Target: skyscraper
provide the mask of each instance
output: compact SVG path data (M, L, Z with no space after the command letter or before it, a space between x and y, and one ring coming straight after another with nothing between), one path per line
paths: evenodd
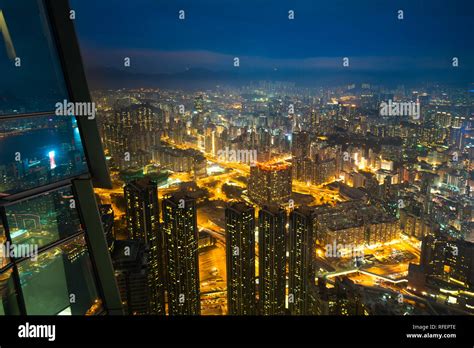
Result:
M294 210L290 213L289 246L289 283L288 304L291 314L296 315L307 315L312 313L312 305L311 289L314 284L314 279L315 275L313 267L313 263L315 247L315 220L313 211L307 207L302 207Z
M159 145L160 134L159 127L159 121L163 114L162 110L158 109L147 103L122 106L116 106L113 111L113 122L103 124L103 139L105 148L108 150L116 167L122 170L129 168L140 167L149 163L152 158L152 151L153 147Z
M151 295L150 301L155 314L165 314L164 303L163 264L162 249L162 236L159 230L159 208L157 188L157 183L145 178L128 183L124 188L124 194L126 205L127 226L130 237L135 240L141 240L146 244L149 249L149 284Z
M292 172L291 165L287 163L266 164L258 163L254 166L251 166L250 171L250 176L248 188L250 198L258 205L283 204L287 204L291 196L292 188Z
M259 253L259 314L264 315L280 315L285 314L286 267L286 227L287 217L284 209L274 206L270 207L265 207L259 211L258 222L258 237L259 243L258 247Z
M302 159L306 158L309 154L309 150L311 141L310 137L310 133L309 133L305 131L299 131L301 132L296 132L292 133L292 156L298 159Z
M164 236L164 243L166 270L166 280L168 300L168 309L170 315L200 315L200 291L199 274L198 251L198 238L196 204L195 199L190 197L184 192L177 192L172 195L166 196L162 203L163 205L163 222L162 229Z
M227 291L228 305L228 311L230 315L252 315L256 314L256 297L255 274L255 209L243 202L235 202L226 207L225 214L226 240Z
M131 315L140 315L155 314L155 309L152 305L152 296L151 289L148 285L150 268L149 267L149 260L147 247L143 240L116 240L113 247L112 257L114 266L115 274L126 314Z
M440 237L436 238L432 236L428 235L423 240L421 251L420 263L419 267L424 268L425 274L429 277L437 280L439 284L446 283L446 288L466 288L472 290L474 289L474 243L461 240L450 240Z

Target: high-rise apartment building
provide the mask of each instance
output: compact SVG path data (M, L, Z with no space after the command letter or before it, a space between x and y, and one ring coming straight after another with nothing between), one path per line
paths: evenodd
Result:
M127 315L146 315L155 313L155 309L153 306L151 289L148 285L150 268L149 267L149 258L148 254L149 250L143 240L117 240L114 244L112 256L116 278L125 312Z
M309 155L310 144L311 142L310 135L311 134L305 131L298 131L292 133L292 156L299 159L303 159Z
M470 311L474 305L474 299L472 295L474 288L474 243L463 240L457 240L440 236L436 237L427 234L423 239L419 264L412 263L409 265L408 280L408 288L418 294L429 293L436 298L437 302L445 302L457 305L459 309Z
M302 207L294 210L290 213L289 224L289 261L288 276L289 280L288 301L288 306L291 314L296 315L305 315L312 314L312 304L311 290L315 280L314 266L313 265L315 249L315 215L311 208Z
M151 304L155 314L164 314L165 310L164 305L163 261L163 245L162 236L159 229L159 208L157 187L156 183L146 178L130 182L124 188L124 194L126 205L127 226L130 238L143 241L149 249L149 285L151 293Z
M285 210L274 206L265 207L259 211L258 219L259 281L259 314L264 315L281 315L285 314L286 267L286 232L287 216Z
M102 129L104 145L110 154L116 167L122 170L129 168L134 168L141 167L149 163L152 158L152 149L159 145L160 137L160 126L159 122L163 113L160 109L146 103L123 106L115 106L113 117L114 122L110 122L104 123Z
M474 243L460 240L449 240L442 238L436 238L431 235L424 237L421 250L420 266L424 268L426 275L437 280L439 284L446 283L447 288L451 287L465 289L474 289Z
M225 214L226 238L227 282L228 314L233 315L252 315L256 314L256 296L255 273L255 211L253 207L243 202L235 202L226 207Z
M162 202L163 210L163 222L162 229L164 237L164 244L166 271L166 284L168 300L168 310L170 315L200 315L200 292L199 273L198 250L198 233L197 224L196 199L187 196L185 192L177 192L172 195L166 196Z
M287 163L278 163L274 164L258 163L250 168L250 176L248 188L250 198L258 205L287 204L291 196L292 188L292 172L291 165Z

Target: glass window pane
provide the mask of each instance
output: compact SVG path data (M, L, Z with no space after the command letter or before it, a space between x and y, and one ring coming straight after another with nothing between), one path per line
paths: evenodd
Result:
M52 41L49 27L44 9L41 1L33 0L12 1L8 0L0 0L0 64L1 68L0 89L0 115L46 111L55 111L54 104L67 98L67 93L61 72L55 48Z
M57 247L41 253L36 261L31 259L23 261L18 265L21 286L28 315L52 315L61 314L84 315L99 302L97 291L93 276L93 270L84 237L80 236Z
M18 246L22 245L40 248L65 237L69 236L82 230L78 213L72 200L74 197L70 186L49 192L35 197L18 202L5 208L12 243Z
M11 269L9 269L0 274L0 315L16 315L20 314L18 304L18 299L17 294L15 290L13 278L13 273Z
M62 180L88 171L77 123L74 117L53 115L49 117L32 117L17 119L10 119L0 122L0 197Z

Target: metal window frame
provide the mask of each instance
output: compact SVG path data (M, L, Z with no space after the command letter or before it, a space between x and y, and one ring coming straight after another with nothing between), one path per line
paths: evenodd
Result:
M85 226L86 232L85 236L88 244L90 256L96 272L97 281L107 313L113 315L123 315L123 308L118 287L115 278L110 254L107 245L93 187L112 188L112 184L106 162L96 120L85 117L76 117L85 153L92 178L80 177L72 181L73 191L78 203L77 207L81 220ZM44 0L45 7L49 18L53 38L55 42L69 97L72 102L92 102L82 62L82 58L76 35L73 21L69 18L71 8L68 0Z
M85 179L73 180L73 191L77 201L77 207L80 217L86 228L85 236L89 249L89 254L95 269L98 287L104 301L104 306L107 310L108 314L115 315L124 315L123 308L119 290L115 277L111 256L108 250L108 247L94 192L91 180Z
M73 21L69 17L71 9L68 0L45 0L44 2L50 22L52 32L52 36L56 46L58 54L70 100L73 102L92 102L83 66L81 53L76 34ZM99 133L96 119L90 119L78 116L76 117L82 140L85 153L89 164L93 182L95 187L106 188L112 188L112 184L106 163L102 143Z
M39 255L83 235L88 249L88 257L90 258L94 271L92 275L98 293L103 302L103 308L110 314L123 314L120 297L113 273L113 268L109 253L103 253L102 250L108 250L92 186L90 179L77 179L60 187L57 187L53 190L44 190L39 193L0 205L0 219L2 220L6 238L9 243L12 243L10 231L9 221L6 215L6 209L10 206L27 200L36 198L50 192L64 188L69 188L75 199L78 201L75 208L79 216L79 219L84 228L70 235L47 244L38 249ZM10 257L7 265L0 270L1 273L11 268L13 271L12 275L15 285L15 292L17 296L17 301L21 314L27 315L26 307L21 286L18 265L24 261L30 259L27 257Z
M6 206L70 185L77 201L77 209L81 222L85 228L85 233L82 231L41 248L41 252L52 248L80 235L84 234L92 264L94 269L93 276L104 307L108 314L123 315L123 309L119 291L115 280L113 268L105 237L92 183L97 187L106 188L112 187L99 133L95 119L91 120L85 117L76 117L83 147L90 173L80 174L52 183L0 198L0 214L7 238L11 243L8 223L5 212ZM72 102L91 102L91 100L73 23L69 18L70 8L67 0L42 0L41 4L46 13L51 33L51 38L54 43L69 98ZM21 313L26 314L26 309L20 286L18 270L16 266L22 259L10 259L6 269L12 267L19 307ZM51 112L34 112L26 114L16 114L6 115L5 119L45 116Z

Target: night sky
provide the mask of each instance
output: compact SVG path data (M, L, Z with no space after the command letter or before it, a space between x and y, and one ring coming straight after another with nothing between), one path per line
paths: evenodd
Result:
M452 72L451 59L458 56L460 65L456 73L464 79L473 79L471 73L474 66L474 1L468 0L361 0L357 1L341 0L320 1L316 0L172 0L137 0L131 1L109 0L71 0L71 5L76 11L76 27L87 69L123 69L123 57L131 57L133 63L126 73L157 74L173 74L202 69L218 72L235 71L232 58L240 57L241 71L258 75L269 71L290 72L325 72L342 70L342 57L350 57L350 70L384 74L400 71L423 75L429 74L443 76ZM178 20L178 12L185 9L186 20ZM396 14L399 9L404 10L404 19L399 21ZM295 20L288 20L288 10L295 10Z

